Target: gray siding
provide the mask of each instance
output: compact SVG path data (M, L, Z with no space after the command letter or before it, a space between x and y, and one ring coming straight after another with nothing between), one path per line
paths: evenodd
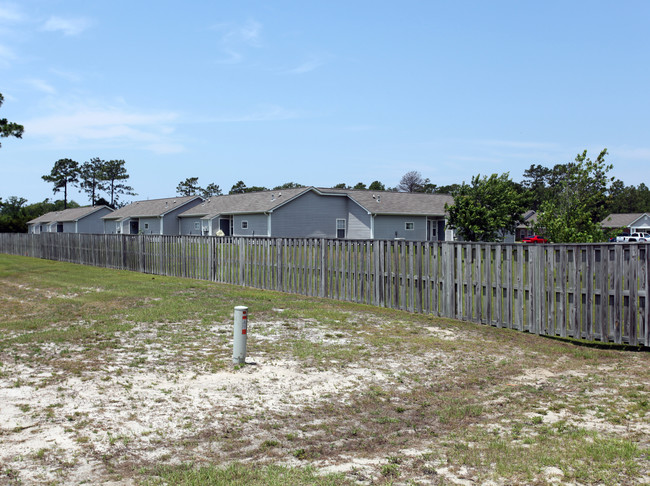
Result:
M650 217L646 216L642 216L639 220L635 222L633 226L635 230L637 229L645 231L649 228L650 228Z
M187 210L204 202L200 199L196 200L188 203L170 212L164 216L163 227L163 233L166 235L177 235L181 234L180 229L180 219L178 215ZM160 234L160 228L157 233Z
M404 216L376 215L374 225L374 233L375 239L386 239L403 238L407 240L420 241L427 240L427 218L424 216ZM405 222L410 222L414 223L414 230L405 230Z
M148 235L155 234L160 234L160 218L155 218L139 218L139 233ZM165 227L166 234L173 234L167 232ZM148 228L145 226L148 225Z
M289 203L275 210L272 214L271 230L274 237L303 237L336 238L336 219L345 219L349 230L349 211L348 204L349 200L345 197L333 196L321 196L313 192L308 192Z
M234 236L268 236L268 216L264 214L245 214L243 215L234 215L233 222L234 225L233 230ZM248 226L246 229L242 228L242 221L246 221ZM217 231L218 228L214 227Z
M82 233L96 234L100 234L104 233L104 227L103 220L100 218L112 212L107 208L102 208L87 216L80 219L77 224L77 232Z
M371 236L371 216L366 211L353 201L349 200L347 201L348 207L347 238L354 239L369 239Z
M203 235L202 231L203 225L207 226L207 222L203 222L200 217L189 217L187 218L180 218L180 226L182 235ZM198 223L198 229L194 226Z

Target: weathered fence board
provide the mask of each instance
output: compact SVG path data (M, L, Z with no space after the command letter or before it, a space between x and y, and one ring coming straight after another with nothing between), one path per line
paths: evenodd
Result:
M436 315L539 334L650 346L650 297L650 248L644 244L603 244L549 245L496 244L348 240L126 235L96 235L47 233L38 235L18 234L0 234L0 252L154 274L191 278L329 298Z

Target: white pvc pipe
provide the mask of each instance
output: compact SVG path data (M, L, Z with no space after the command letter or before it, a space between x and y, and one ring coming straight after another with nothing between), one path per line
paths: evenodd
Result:
M244 364L246 356L247 336L247 320L248 307L244 306L236 306L234 309L233 353L233 364Z

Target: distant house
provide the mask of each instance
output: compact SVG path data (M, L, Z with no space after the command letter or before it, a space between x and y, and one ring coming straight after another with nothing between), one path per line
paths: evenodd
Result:
M446 229L445 203L452 204L454 200L450 195L352 190L309 187L230 195L215 196L179 214L181 234L240 236L336 238L357 239L373 239L438 240L453 239L453 232Z
M601 227L608 229L615 229L620 228L624 234L630 234L636 232L641 232L650 233L650 215L647 213L613 213L606 217L601 223Z
M29 233L36 234L49 232L70 233L89 233L100 234L104 232L104 227L102 217L111 213L113 210L106 206L70 208L65 210L50 212L32 220L27 223Z
M537 212L533 210L530 210L523 214L523 222L519 224L516 228L515 235L515 241L520 241L524 238L530 236L534 234L532 227L537 219Z
M141 234L174 235L180 234L179 219L177 215L203 202L201 196L186 196L142 201L137 201L118 209L102 218L104 223L103 232L107 234Z

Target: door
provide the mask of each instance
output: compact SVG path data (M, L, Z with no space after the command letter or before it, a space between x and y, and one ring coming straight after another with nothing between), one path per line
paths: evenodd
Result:
M138 234L139 232L139 220L131 220L129 224L129 234Z

